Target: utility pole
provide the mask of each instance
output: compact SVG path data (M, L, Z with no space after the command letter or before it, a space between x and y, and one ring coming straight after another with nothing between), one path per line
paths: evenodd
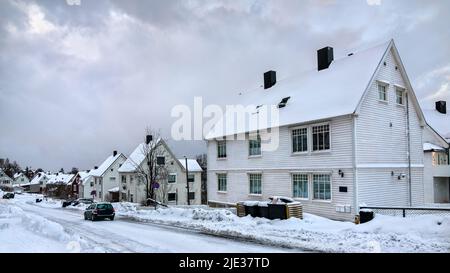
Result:
M187 191L187 204L190 205L189 194L189 183L188 176L189 178L188 169L188 161L186 155L185 157L185 161L186 177L186 183L187 187L186 185Z

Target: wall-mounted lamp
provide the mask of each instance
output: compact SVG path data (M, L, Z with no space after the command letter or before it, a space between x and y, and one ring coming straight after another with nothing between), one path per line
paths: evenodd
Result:
M341 170L339 170L338 173L341 177L342 179L344 176L344 172Z
M400 180L406 178L406 174L402 173L400 175L399 173L398 180Z

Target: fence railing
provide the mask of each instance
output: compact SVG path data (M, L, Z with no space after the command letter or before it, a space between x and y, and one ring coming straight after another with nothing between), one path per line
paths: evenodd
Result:
M359 209L367 209L372 210L375 214L379 214L391 216L408 217L412 217L420 215L431 215L450 216L450 207L394 207L372 206L364 206Z

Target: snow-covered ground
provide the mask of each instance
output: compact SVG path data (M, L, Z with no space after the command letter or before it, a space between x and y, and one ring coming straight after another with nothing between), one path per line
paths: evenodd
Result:
M131 203L114 203L118 222L90 222L81 220L81 214L85 206L61 208L61 202L50 199L36 204L32 195L20 195L8 204L5 210L23 209L21 213L33 212L48 221L52 221L65 227L62 232L69 230L69 237L62 236L59 242L70 241L72 245L80 245L83 251L124 251L121 247L131 245L129 251L147 251L145 246L133 245L134 240L141 241L145 237L145 245L155 245L154 251L175 252L185 251L218 252L298 251L343 252L450 252L450 217L428 215L411 218L403 218L378 215L373 221L360 225L347 222L333 221L306 213L303 219L275 220L247 217L240 218L228 209L212 209L205 206L160 208L156 210L141 207ZM124 241L118 247L104 242L104 249L99 249L102 245L101 240L94 243L91 237L98 235L86 234L84 230L93 228L97 233L104 228L112 238ZM210 245L212 238L227 242L219 248ZM188 234L186 230L197 231L190 244L185 242ZM227 239L207 236L203 233L231 238ZM32 229L27 229L27 220L22 228L34 233ZM193 244L200 247L194 249L185 246ZM0 228L2 239L4 229ZM257 245L253 243L260 243L267 246ZM17 225L24 216L20 216ZM155 229L155 224L162 225ZM146 233L151 237L141 236ZM5 250L0 246L0 252ZM128 238L130 243L125 243ZM8 215L17 214L13 212Z

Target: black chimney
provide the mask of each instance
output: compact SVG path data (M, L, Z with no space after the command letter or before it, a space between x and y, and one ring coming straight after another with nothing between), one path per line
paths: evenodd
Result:
M94 168L95 170L98 169L98 166L95 166Z
M446 103L446 101L437 101L436 104L436 109L439 113L444 114L448 113L447 112Z
M146 138L146 144L148 145L153 139L152 135L147 135Z
M115 157L117 155L117 151L113 151L113 156Z
M268 89L275 85L276 83L276 71L271 71L273 70L264 73L264 89Z
M318 63L318 71L320 71L329 68L330 65L334 59L333 48L331 47L326 47L317 51Z

